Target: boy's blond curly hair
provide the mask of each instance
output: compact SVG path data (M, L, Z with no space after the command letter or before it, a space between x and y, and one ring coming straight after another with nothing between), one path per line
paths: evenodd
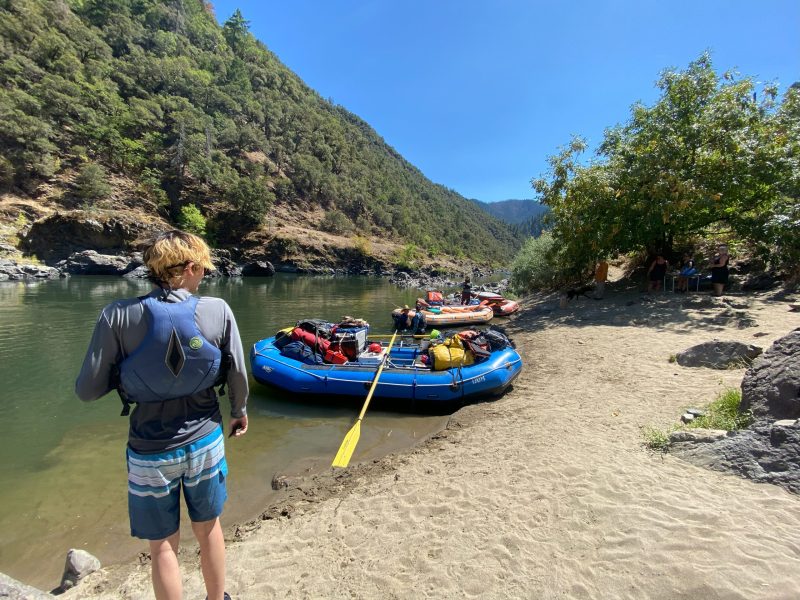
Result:
M150 272L152 278L157 281L167 283L171 279L180 275L187 264L193 262L208 270L214 269L211 259L209 247L201 238L193 234L176 229L162 233L155 237L148 247L144 250L143 259Z

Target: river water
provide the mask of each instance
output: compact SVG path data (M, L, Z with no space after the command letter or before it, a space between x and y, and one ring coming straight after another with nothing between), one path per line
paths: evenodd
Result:
M125 455L127 419L119 416L121 405L115 393L92 403L83 403L73 394L74 383L101 307L114 300L148 293L150 283L119 278L77 277L41 283L0 283L0 457L0 571L29 584L48 590L58 585L68 548L82 548L97 556L105 564L129 560L148 548L146 542L131 538L128 530ZM293 474L327 468L360 408L360 404L298 402L256 383L250 377L249 434L227 444L229 468L229 498L223 518L223 526L252 518L275 497L270 484L275 473ZM392 308L413 303L418 291L399 288L380 278L279 275L269 278L219 279L202 283L199 294L225 298L235 313L247 355L253 343L302 318L317 317L337 322L344 314L369 320L373 333L390 332ZM392 412L371 405L352 462L375 458L411 445L442 428L447 416ZM181 537L192 538L184 509ZM229 414L226 399L221 399L223 416Z

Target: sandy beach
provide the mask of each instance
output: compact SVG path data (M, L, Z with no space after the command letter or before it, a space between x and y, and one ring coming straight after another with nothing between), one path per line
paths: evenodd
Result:
M224 522L228 541L228 592L235 599L294 598L420 598L785 599L800 598L800 498L781 488L699 468L670 455L644 449L641 427L675 424L684 408L708 405L725 387L738 387L745 370L686 369L670 362L670 355L712 338L753 343L764 348L800 324L800 317L775 293L713 297L703 294L646 296L619 284L601 302L579 297L560 310L557 296L529 298L508 326L526 364L512 390L496 401L467 406L453 415L446 430L416 447L371 463L290 481L282 499L254 522L236 525ZM152 598L148 564L112 566L88 577L64 598ZM186 598L205 597L194 546L187 543L181 553Z

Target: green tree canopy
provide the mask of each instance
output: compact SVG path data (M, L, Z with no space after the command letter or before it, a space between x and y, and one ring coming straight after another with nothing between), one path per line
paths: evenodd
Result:
M789 228L797 226L798 106L798 89L790 89L781 103L776 102L777 87L771 84L758 91L752 79L727 73L720 77L714 72L709 55L703 55L682 71L666 70L656 84L662 95L653 106L633 105L629 122L608 129L593 161L579 161L587 146L579 137L550 159L550 175L531 182L549 208L554 235L570 267L577 273L600 256L642 250L670 252L675 243L692 235L725 232L748 240L766 254L770 253L786 265L797 255L800 236L790 239Z

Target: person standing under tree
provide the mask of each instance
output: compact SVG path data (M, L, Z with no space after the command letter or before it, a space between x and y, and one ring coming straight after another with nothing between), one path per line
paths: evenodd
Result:
M74 389L83 401L94 401L116 388L123 401L123 415L130 414L127 452L129 517L132 535L149 541L155 597L159 600L182 599L182 583L178 560L180 499L182 488L192 528L200 547L201 568L209 600L230 600L225 588L225 545L219 518L227 498L226 481L227 473L221 415L215 385L227 384L231 407L230 436L244 436L248 427L246 407L249 392L244 355L238 329L230 307L222 299L194 296L207 269L213 269L208 246L198 236L174 229L158 236L144 251L144 261L157 288L145 296L113 302L102 310Z
M595 271L595 283L594 298L598 300L603 298L609 267L608 262L602 257L597 264Z
M711 273L712 283L715 296L721 296L728 282L729 274L729 258L727 245L721 244L718 246L717 253L712 260Z
M653 291L657 292L661 290L662 286L669 264L661 253L658 253L648 269L648 278L649 282L648 287L648 293Z

